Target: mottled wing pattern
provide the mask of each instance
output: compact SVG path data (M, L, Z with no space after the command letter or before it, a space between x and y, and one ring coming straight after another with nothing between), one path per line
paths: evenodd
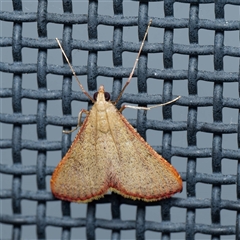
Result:
M182 181L180 176L173 166L170 164L153 150L135 130L121 114L108 108L107 110L107 114L113 140L117 149L118 157L112 161L111 175L112 173L111 182L111 186L112 190L126 197L148 201L158 200L169 197L175 193L182 191ZM110 119L119 119L114 121Z
M87 202L101 197L110 189L126 197L148 201L154 201L169 197L175 193L182 191L182 181L180 176L176 170L164 159L153 150L118 111L112 103L103 101L99 101L94 104L90 113L86 118L71 147L65 156L54 171L51 181L51 188L54 195L58 198L65 200L79 202Z
M99 146L95 143L99 142L99 136L97 133L97 127L96 110L92 109L90 113L86 118L68 152L60 162L53 173L51 181L51 188L54 195L58 198L65 200L77 202L88 202L94 199L97 199L106 193L109 187L107 176L108 162L97 154L97 149Z

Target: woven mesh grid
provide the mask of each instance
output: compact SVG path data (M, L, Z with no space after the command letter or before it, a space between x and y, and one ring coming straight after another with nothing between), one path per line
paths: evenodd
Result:
M12 22L12 37L1 37L1 48L11 47L14 62L8 63L2 54L0 69L12 84L12 88L0 88L1 99L12 99L12 113L1 112L0 122L12 128L12 138L2 137L0 147L11 151L12 158L2 159L0 172L2 177L10 176L8 183L3 180L0 195L2 203L1 231L4 238L21 239L25 236L38 239L98 239L103 238L99 229L107 229L112 239L148 239L160 236L164 239L176 238L197 239L205 237L215 239L240 239L240 159L240 139L239 116L236 123L228 124L224 122L224 108L235 109L239 115L240 102L238 97L224 97L224 89L228 83L235 83L239 92L239 72L224 72L224 57L228 56L236 61L240 56L240 47L224 46L226 32L239 30L239 19L225 22L225 8L226 4L238 7L240 3L236 0L216 1L179 1L189 6L189 18L176 18L173 10L175 1L167 0L163 2L164 17L152 17L149 12L152 2L144 1L138 3L138 16L125 17L123 5L124 1L111 1L107 3L113 8L113 16L97 14L100 3L91 0L87 2L88 12L81 14L73 13L72 1L63 1L63 14L48 13L48 1L38 1L37 12L24 13L22 1L16 0L12 2L13 11L1 12L1 22ZM47 134L47 126L58 126L58 132L76 125L77 121L76 113L72 109L72 101L82 101L91 105L85 95L78 90L72 90L72 79L70 70L66 65L48 64L47 59L50 49L58 49L56 40L48 38L48 23L59 24L63 29L62 39L64 48L71 61L71 54L74 49L88 51L86 65L74 65L75 72L81 76L82 81L86 80L90 95L94 93L99 85L97 77L107 77L112 84L111 97L115 100L121 90L124 78L128 77L132 67L123 67L123 52L137 52L148 22L151 17L153 20L151 28L164 29L162 42L146 43L134 75L137 79L138 93L124 93L118 107L124 102L145 105L166 102L174 97L173 86L182 80L187 80L186 93L175 105L188 110L184 120L172 119L173 106L167 106L162 109L163 120L150 120L143 111L137 111L137 118L128 120L145 139L147 129L163 131L161 140L153 146L165 159L171 160L176 156L181 165L185 165L182 171L177 168L186 183L182 194L159 202L147 203L125 199L118 195L112 194L89 204L73 204L59 201L53 197L49 188L49 179L60 157L53 164L48 152L61 151L63 156L71 144L71 136L63 133L61 141L52 141ZM213 3L215 14L213 21L199 18L199 9L206 3ZM37 22L38 40L23 36L23 24L29 22ZM174 44L174 31L183 28L189 29L189 44ZM188 70L174 69L173 62L173 54L188 55ZM99 41L97 27L101 25L113 27L112 41ZM62 75L62 90L49 90L47 84L47 75ZM152 68L147 64L150 53L162 53L164 69ZM124 41L123 28L138 27L139 41L135 43ZM199 45L199 29L211 30L214 35L214 41L209 45ZM146 80L150 78L163 81L163 87L159 94L148 94L148 85ZM37 91L23 87L23 76L32 73L37 73ZM88 37L86 41L72 38L74 27L79 24L87 26ZM39 49L35 63L23 63L23 48ZM62 102L62 116L54 116L48 113L47 106L54 99ZM103 51L112 51L112 67L100 66L98 60L98 55ZM213 70L199 70L199 57L213 55ZM198 132L212 134L211 144L204 148L198 147L197 136ZM210 96L200 96L198 81L213 83L213 90ZM26 114L22 111L24 99L37 101L36 113ZM183 132L187 143L185 147L172 145L174 132ZM24 125L34 125L37 136L34 141L24 137ZM200 121L199 116L201 108L211 107L212 122ZM197 163L204 158L208 159L212 168L211 172L198 172ZM23 180L25 176L33 176L36 180L36 187L31 190L24 189ZM150 207L158 207L159 221L147 220L146 216ZM234 173L230 174L222 166L223 159L232 160L236 165ZM222 146L224 137L231 134L235 136L234 149ZM209 210L210 222L197 222L197 214L205 209ZM233 186L233 196L230 200L222 198L222 189L229 185ZM23 150L30 150L36 153L30 164L24 164ZM130 206L126 210L136 209L134 219L124 220L123 206ZM232 211L233 221L223 223L224 218L222 211ZM112 211L109 218L97 214L98 208L106 211L106 206ZM21 208L25 199L32 209L26 215ZM206 184L202 192L197 192L197 183ZM4 208L9 203L12 208L12 213L5 213ZM210 196L205 197L204 193L206 186L210 186ZM175 208L180 209L175 220L173 213ZM57 205L59 213L50 211ZM4 234L8 226L11 230L9 235ZM52 233L47 232L50 227L55 227ZM147 235L151 231L160 235ZM34 226L34 235L29 234ZM129 230L133 230L134 235L129 235ZM1 81L6 81L2 74Z

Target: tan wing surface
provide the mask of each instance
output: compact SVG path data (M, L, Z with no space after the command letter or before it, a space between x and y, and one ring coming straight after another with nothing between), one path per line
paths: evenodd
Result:
M112 190L126 197L134 199L141 199L147 201L154 201L166 198L182 190L182 181L180 176L173 166L170 164L153 150L126 120L123 115L118 112L108 110L107 113L112 136L118 153L118 158L112 162L111 176L111 186ZM117 121L111 121L116 118L120 119Z
M79 202L86 202L97 199L105 194L109 187L107 177L107 160L100 158L97 154L96 147L97 135L96 112L93 108L90 113L86 118L68 152L60 162L53 173L51 181L51 188L54 195L58 198L65 200Z
M54 195L58 198L65 200L79 202L88 202L94 199L97 199L105 194L109 188L125 197L150 201L159 200L170 196L182 190L182 181L177 171L165 160L159 155L147 144L127 121L110 102L100 100L95 103L89 115L85 120L72 145L68 152L58 165L53 174L51 181L51 188ZM98 97L103 99L103 95Z

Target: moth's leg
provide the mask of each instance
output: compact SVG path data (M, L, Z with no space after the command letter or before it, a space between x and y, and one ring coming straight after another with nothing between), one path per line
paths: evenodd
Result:
M119 111L121 114L123 110L127 108L130 108L140 110L150 110L150 108L146 107L142 107L127 105L123 105L119 110Z
M140 110L150 110L150 109L166 105L170 104L178 100L181 96L178 96L178 97L170 101L165 103L152 106L148 107L141 107L128 105L124 105L120 108L119 112L122 113L122 111L126 108L130 108Z
M84 109L82 109L79 113L78 118L78 122L77 126L73 129L69 131L62 130L64 131L62 132L68 134L73 132L74 131L78 129L79 126L80 128L81 124L81 118L83 113L85 113L87 116L89 113L90 112Z

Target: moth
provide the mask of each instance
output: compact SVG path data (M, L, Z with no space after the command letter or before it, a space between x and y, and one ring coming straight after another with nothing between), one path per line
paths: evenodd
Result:
M177 170L153 149L137 132L130 124L122 114L122 112L126 107L130 108L148 110L152 108L172 103L180 98L179 97L169 102L149 107L139 107L124 105L119 111L115 106L131 79L135 69L150 26L150 21L133 68L128 80L115 102L111 103L109 93L105 92L104 86L100 86L98 92L92 97L86 92L77 77L58 39L56 39L81 89L89 98L94 103L90 111L85 110L81 110L79 114L77 127L71 131L65 132L68 133L80 128L70 148L58 165L54 171L51 180L51 189L54 196L60 199L75 202L89 202L104 196L110 190L128 198L146 201L155 201L169 197L178 192L182 192L182 180ZM86 114L85 121L81 123L82 114Z

